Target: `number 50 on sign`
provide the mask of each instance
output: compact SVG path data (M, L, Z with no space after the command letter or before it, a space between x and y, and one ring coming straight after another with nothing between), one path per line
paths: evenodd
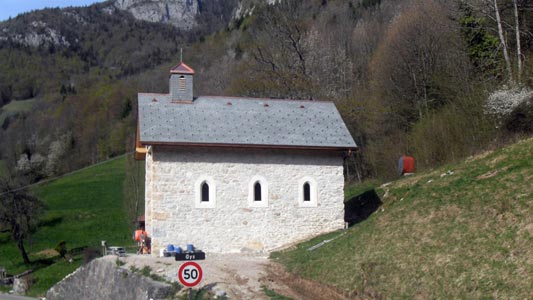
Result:
M203 275L200 265L194 262L190 261L185 263L180 267L178 272L178 276L180 283L187 287L193 287L200 283Z

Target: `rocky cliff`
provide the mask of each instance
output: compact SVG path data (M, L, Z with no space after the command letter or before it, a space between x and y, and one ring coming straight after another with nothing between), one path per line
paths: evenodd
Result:
M196 25L196 16L199 14L201 5L200 0L116 0L113 4L117 9L128 11L137 19L153 22L159 22L168 23L182 29L190 29Z
M136 19L153 22L159 22L171 24L181 29L189 30L199 23L206 23L206 20L199 20L202 18L208 18L225 19L229 16L233 19L239 19L253 12L254 7L261 3L274 4L280 0L115 0L112 5L119 10L130 12Z
M146 21L164 26L169 24L193 35L202 34L210 34L228 26L232 20L239 19L251 13L256 5L264 2L271 4L279 0L115 0L106 2L98 3L85 7L49 8L22 14L11 20L0 22L0 43L17 44L33 47L70 48L74 50L78 50L83 47L82 43L92 42L105 32L109 41L116 29L123 35L127 34L128 28L118 28L128 24L132 24L136 21ZM120 37L124 42L133 34ZM147 30L151 30L149 26L137 24ZM98 30L97 34L90 33Z
M159 299L168 299L173 297L175 290L171 284L155 281L150 278L123 268L119 267L116 262L116 257L112 256L107 256L102 258L94 260L88 264L79 268L74 272L52 287L46 294L46 299L53 300L58 299L82 299L86 300L111 299L130 299L134 300Z

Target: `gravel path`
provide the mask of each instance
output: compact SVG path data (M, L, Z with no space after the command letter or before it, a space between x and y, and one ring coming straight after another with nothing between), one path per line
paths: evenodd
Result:
M269 260L267 254L214 254L208 253L205 260L196 261L203 268L203 278L198 288L208 288L216 294L225 294L231 299L271 299L264 293L263 286L281 295L287 296L295 300L302 299L345 299L341 295L329 287L295 277L285 272L282 266ZM157 258L145 255L130 255L121 259L126 263L125 267L134 266L141 269L145 266L149 266L153 273L163 276L174 283L178 281L177 274L179 266L184 262L175 261L173 257L165 258Z
M207 254L205 260L195 261L203 268L203 278L198 288L209 286L214 292L225 293L231 298L236 299L268 299L265 295L262 288L262 278L267 275L265 270L266 266L269 262L267 256L263 255L248 255L236 254L232 255L224 254ZM179 266L184 262L179 261L175 261L173 257L165 258L156 258L144 255L130 255L123 259L126 263L125 267L134 266L141 269L145 266L149 266L152 272L165 277L171 281L178 282L177 274Z

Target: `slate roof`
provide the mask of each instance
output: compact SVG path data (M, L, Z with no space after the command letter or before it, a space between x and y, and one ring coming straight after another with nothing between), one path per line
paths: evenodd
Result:
M290 100L276 100L268 99L202 96L197 98L191 103L172 103L169 94L152 94L140 93L138 97L139 105L139 125L140 141L142 145L161 144L225 145L254 146L275 148L277 147L355 149L356 145L333 102Z

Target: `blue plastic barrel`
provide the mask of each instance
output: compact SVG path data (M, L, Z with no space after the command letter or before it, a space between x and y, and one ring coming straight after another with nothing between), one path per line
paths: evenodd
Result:
M187 252L194 252L194 248L193 244L187 244Z
M167 252L174 252L175 250L174 245L170 244L168 245L167 246Z
M178 253L182 253L182 248L178 246L174 248L175 252Z

